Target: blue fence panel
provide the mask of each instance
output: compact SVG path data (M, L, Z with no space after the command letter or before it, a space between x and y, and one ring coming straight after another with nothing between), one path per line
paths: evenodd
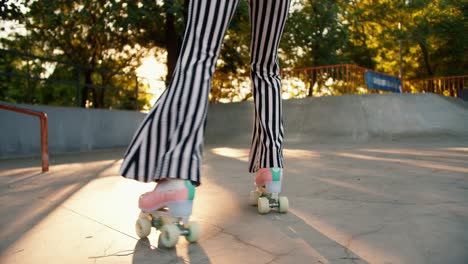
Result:
M393 92L397 93L401 93L402 86L401 79L392 76L386 75L371 71L366 71L365 74L365 79L367 88L371 89L375 89Z

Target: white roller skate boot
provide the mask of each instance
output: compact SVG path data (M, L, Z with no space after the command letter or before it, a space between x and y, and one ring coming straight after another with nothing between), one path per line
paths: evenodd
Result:
M279 213L287 213L289 206L289 202L287 197L283 196L278 196L281 191L282 176L282 168L262 168L256 172L256 177L255 182L256 186L256 190L250 192L250 204L258 206L258 212L261 214L265 214L269 212L271 208L278 208Z
M151 227L154 227L161 232L159 237L159 241L164 247L171 248L175 246L178 241L180 235L185 236L186 240L190 242L197 242L199 235L199 227L197 223L193 222L187 222L192 212L193 201L195 193L195 188L189 180L167 179L159 182L154 190L140 196L139 203L139 207L141 211L140 215L136 223L136 232L140 238L145 238L151 233Z

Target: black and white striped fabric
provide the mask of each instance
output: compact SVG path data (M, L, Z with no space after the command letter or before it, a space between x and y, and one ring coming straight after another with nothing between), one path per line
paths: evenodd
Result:
M144 182L150 182L165 178L174 178L191 180L196 185L200 184L200 172L202 157L202 151L208 106L208 98L216 62L225 32L237 6L238 0L190 0L188 21L181 51L171 83L158 100L151 111L146 117L135 134L126 152L120 171L122 176ZM251 59L251 72L254 92L255 106L254 129L249 165L249 172L255 172L260 168L283 167L282 145L284 132L282 119L281 88L277 51L288 12L290 0L250 0L250 11L252 26Z

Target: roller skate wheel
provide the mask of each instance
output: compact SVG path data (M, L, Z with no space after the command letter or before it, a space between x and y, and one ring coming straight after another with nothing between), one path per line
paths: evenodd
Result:
M152 220L152 219L151 215L142 211L141 211L138 218L141 219L146 219L150 221Z
M288 212L289 206L289 202L287 197L282 196L280 197L279 198L279 211L280 213L284 213Z
M188 242L192 243L196 242L199 238L200 232L200 226L197 224L199 223L191 222L188 225L188 235L185 237Z
M141 238L145 238L151 233L151 229L152 225L151 226L151 221L146 218L140 218L136 221L136 225L135 226L137 235Z
M160 221L162 225L166 225L171 224L171 222L169 218L165 216L163 216L159 218Z
M258 200L258 212L261 214L265 214L269 212L270 210L269 200L265 197L260 197Z
M259 195L257 191L251 191L250 194L249 199L249 203L252 205L257 205L259 197Z
M172 224L167 224L163 225L161 229L160 228L161 233L159 237L159 240L162 245L163 246L167 248L171 248L175 246L177 244L179 237L180 233L179 229L176 225Z

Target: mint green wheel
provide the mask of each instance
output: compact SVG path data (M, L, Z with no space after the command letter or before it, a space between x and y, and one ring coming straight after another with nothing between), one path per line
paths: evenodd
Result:
M151 221L146 218L139 218L136 222L136 223L135 227L137 235L141 238L145 238L151 233L151 229L152 225L151 226Z
M198 223L194 222L190 222L188 225L187 230L188 228L188 235L185 237L188 242L193 243L197 241L198 241L200 233L200 227Z
M170 248L174 247L177 243L179 238L180 233L179 229L176 225L172 224L166 224L161 227L160 231L161 233L159 237L159 240L162 246L167 247L165 248Z
M252 191L250 192L249 201L250 205L257 205L259 197L259 193L256 191Z
M265 214L269 212L270 211L270 207L268 198L264 197L260 197L258 200L257 207L258 205L258 212L261 214Z
M278 209L280 213L284 213L288 212L289 206L289 202L287 197L281 196L279 198L278 204L279 202L279 209Z
M141 211L138 217L139 218L144 218L149 220L150 222L152 219L152 218L151 214L146 213L142 211Z

